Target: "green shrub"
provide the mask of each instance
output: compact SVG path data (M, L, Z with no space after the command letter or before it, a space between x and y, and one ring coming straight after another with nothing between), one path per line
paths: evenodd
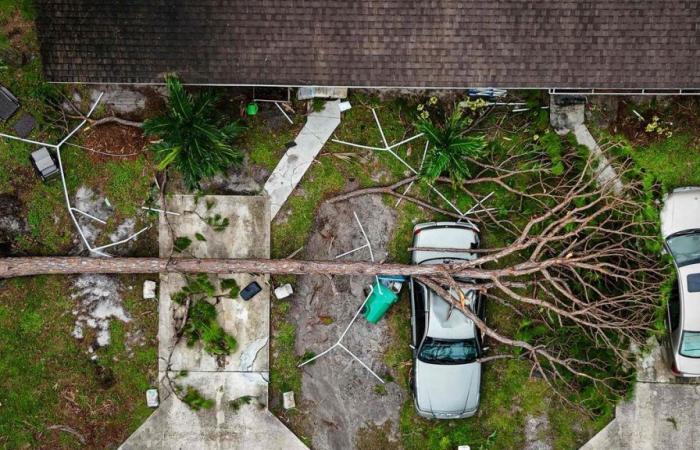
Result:
M188 319L183 331L183 335L186 339L187 345L192 346L201 341L204 345L204 350L208 353L214 356L224 356L235 352L237 345L236 339L227 334L223 328L218 324L216 307L204 299L193 302L190 306L188 313Z
M240 290L240 288L235 279L222 279L221 282L221 291L228 291L228 296L232 298L238 297Z
M187 386L185 394L180 398L183 402L187 404L192 410L197 411L203 409L209 409L213 407L215 403L213 400L205 398L197 389L191 386Z
M421 120L416 126L417 130L424 134L430 145L423 167L422 176L431 181L446 173L456 184L472 175L467 158L476 158L482 155L486 144L483 136L464 136L470 123L469 118L463 117L461 111L456 111L447 118L441 127L428 120Z
M143 127L145 135L158 137L160 141L150 146L156 157L158 170L163 170L171 165L182 173L186 185L192 190L198 189L200 180L214 175L233 165L238 165L243 161L242 153L232 146L233 140L242 133L243 128L238 121L231 121L218 112L216 108L218 97L212 90L205 90L195 96L188 93L176 76L170 75L165 78L169 96L168 107L165 115L145 121Z

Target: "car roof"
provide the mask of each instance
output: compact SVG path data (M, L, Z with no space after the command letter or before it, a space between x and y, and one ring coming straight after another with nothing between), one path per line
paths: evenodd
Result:
M471 225L466 223L446 222L431 222L418 224L414 228L414 247L430 247L437 248L464 249L464 252L417 251L412 252L412 264L431 263L441 263L447 259L473 260L478 256L468 250L479 247L479 240L477 232Z
M437 339L456 340L475 338L475 324L463 313L454 307L450 313L450 304L433 291L427 288L428 294L429 307L427 336ZM463 289L464 296L468 304L472 304L476 296L475 290ZM454 294L454 289L449 292Z
M664 239L668 238L672 234L688 230L700 228L700 187L687 187L677 189L670 193L664 201L664 204L660 214L662 235Z
M681 310L682 328L685 330L700 331L700 292L690 292L688 277L694 275L700 276L700 264L694 264L678 268L679 291L681 299Z

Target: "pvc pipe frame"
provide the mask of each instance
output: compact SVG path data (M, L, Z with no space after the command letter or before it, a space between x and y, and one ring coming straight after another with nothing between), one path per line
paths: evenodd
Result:
M298 367L301 367L315 360L328 353L335 348L338 347L342 349L358 362L383 384L386 382L380 377L368 366L362 361L346 347L342 344L342 340L345 336L357 318L375 289L370 285L370 292L358 310L357 310L352 319L336 342L330 347L321 353L299 364ZM352 212L366 243L362 246L341 254L334 258L337 259L368 247L371 261L375 261L374 256L369 239L355 211ZM381 293L381 286L379 282L378 276L375 276L377 287Z
M389 145L386 139L381 125L374 108L370 108L381 136L384 148L368 146L348 142L335 139L332 139L333 142L358 148L377 151L384 151L388 152L415 174L420 173L393 151L393 149L418 138L422 137L424 133L420 133L412 137L403 140L395 144ZM428 186L455 211L459 214L460 218L458 221L464 220L476 229L479 228L466 217L470 212L463 213L457 206L448 199L431 183L427 182ZM423 164L427 150L427 144L421 164L421 169ZM404 194L408 192L409 187Z
M296 367L300 368L328 353L337 347L342 349L358 362L377 379L380 383L385 384L385 381L379 376L367 365L346 347L342 344L342 340L345 336L354 322L355 322L357 318L369 299L373 292L373 287L370 286L370 292L355 313L352 319L336 342L330 347L319 354L301 363Z
M49 147L56 150L65 202L66 202L68 212L84 244L90 252L106 257L112 256L102 251L103 250L130 241L146 230L151 227L145 227L127 238L117 242L97 247L93 247L87 239L74 213L76 212L104 224L106 222L72 206L68 192L62 161L61 152L61 147L70 139L85 125L104 95L102 91L95 101L83 120L57 144L52 144L0 133L0 137L3 137L35 145L39 145Z

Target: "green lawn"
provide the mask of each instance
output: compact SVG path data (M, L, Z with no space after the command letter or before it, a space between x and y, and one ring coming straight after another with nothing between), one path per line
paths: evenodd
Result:
M621 104L613 108L614 112L607 112L611 117L604 121L605 128L596 127L596 119L589 127L603 148L609 145L613 154L624 157L630 157L639 168L653 175L667 189L691 185L700 185L700 100L693 97L669 97L658 99L651 98L638 103L620 99ZM657 122L661 128L655 128ZM594 113L600 115L602 111Z
M671 138L666 138L643 147L626 146L626 151L634 160L639 167L652 173L661 181L667 189L691 185L700 186L700 139L696 136L684 133L682 134L674 134Z
M122 284L134 286L133 290L123 289L125 308L133 320L127 324L113 320L111 328L112 344L96 352L100 366L112 371L115 382L110 388L105 385L104 369L91 360L87 349L91 341L91 333L81 342L71 335L75 318L70 312L75 302L70 296L69 278L37 277L17 279L4 282L0 289L0 374L0 448L76 448L79 444L71 434L47 430L52 425L70 426L86 437L88 448L117 447L152 412L145 404L145 390L156 383L157 359L156 351L157 305L153 300L144 301L140 297L140 286L144 277L121 277ZM145 345L132 348L133 356L129 356L125 346L126 332L137 329L144 331Z

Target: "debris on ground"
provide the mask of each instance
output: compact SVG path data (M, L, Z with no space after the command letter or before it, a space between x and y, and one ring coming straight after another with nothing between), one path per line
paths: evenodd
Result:
M18 198L8 194L2 194L0 197L0 255L9 255L16 237L27 232L28 228L26 220L22 214L22 205Z
M73 204L75 208L96 218L105 221L113 214L113 209L105 202L105 198L98 196L91 188L84 186L80 186L75 193ZM101 224L83 214L75 212L75 216L79 224L86 239L91 243L95 242L102 232ZM81 240L79 245L84 246Z
M292 285L288 283L278 287L274 290L275 297L278 299L283 299L288 297L293 294L293 290Z
M142 152L146 145L147 141L140 129L133 127L112 123L108 123L86 130L84 137L84 147L94 150L86 152L91 160L98 162L108 160L115 160L114 156L119 156L118 160L122 161L137 158Z
M283 406L285 410L289 410L290 409L295 408L296 404L295 403L294 391L283 392Z
M73 284L74 293L70 296L77 301L72 313L76 317L74 329L72 335L77 339L83 339L85 335L85 329L90 328L96 331L96 346L103 347L109 344L111 339L110 330L111 320L116 319L126 323L131 320L123 307L119 283L115 278L105 275L84 274L74 279Z
M143 299L154 299L156 296L156 282L151 280L145 280L143 286Z
M151 408L155 408L159 406L159 401L158 390L156 389L149 389L146 391L147 405L147 406Z
M522 450L552 450L552 445L549 441L550 431L549 419L546 414L538 416L530 416L526 418L525 431L524 429L526 442Z
M135 230L136 223L135 219L131 218L127 218L122 222L112 234L110 234L109 238L112 243L118 242L123 240L134 234Z
M379 396L372 387L377 383L369 372L342 350L335 349L312 365L303 366L299 404L312 434L311 438L316 448L352 448L357 433L368 424L382 426L389 423L389 436L393 442L398 440L399 413L406 397L403 391L395 382L387 382L385 395ZM296 353L300 356L309 350L319 354L337 340L365 298L364 290L374 281L371 277L357 276L331 277L306 275L298 278L296 292L288 318L297 324ZM339 254L364 245L365 241L353 215L354 210L367 233L376 261L383 261L387 256L387 249L396 221L396 212L378 196L366 196L335 204L325 203L319 209L314 230L305 249L307 259L333 259ZM371 326L361 320L352 325L342 343L378 374L390 373L383 361L386 343L391 339L388 324L385 320ZM370 261L369 251L363 250L349 255L343 260Z
M90 98L92 102L96 101L103 92L101 103L106 107L119 114L130 114L142 112L146 106L146 96L142 93L126 86L112 85L107 86L100 86L90 91Z

